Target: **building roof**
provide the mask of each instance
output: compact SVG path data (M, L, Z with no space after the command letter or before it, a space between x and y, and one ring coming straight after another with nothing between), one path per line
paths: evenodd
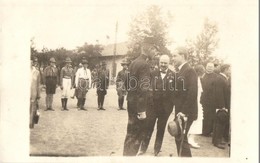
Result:
M128 50L127 43L128 42L120 42L122 43L117 43L116 48L116 55L126 55ZM104 47L104 48L102 52L101 51L102 56L113 56L114 54L114 44L109 44L105 46Z

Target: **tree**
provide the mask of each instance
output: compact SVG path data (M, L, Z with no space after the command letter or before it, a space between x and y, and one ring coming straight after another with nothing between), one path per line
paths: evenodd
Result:
M218 27L216 23L211 21L207 18L206 18L204 22L204 24L203 28L201 32L197 37L195 41L190 40L192 39L187 39L186 42L186 46L188 49L190 55L189 56L190 63L193 65L200 64L205 64L210 61L214 62L214 61L218 59L213 54L218 45L219 39L217 36L218 31Z
M128 34L129 35L128 56L130 58L135 58L140 54L136 45L145 42L147 42L153 45L158 50L159 56L163 53L169 54L169 50L165 47L169 42L168 43L166 35L167 37L169 23L167 23L166 18L171 19L172 18L168 11L167 15L165 19L162 14L161 8L155 5L153 5L148 8L145 12L138 15L133 19L131 24L130 25L130 30Z
M30 47L31 53L31 57L36 57L38 53L38 52L35 47L34 36L33 39L32 37L30 41L31 43Z
M84 43L84 45L82 46L77 47L77 62L79 63L82 58L83 57L84 57L88 60L89 64L89 66L91 69L95 67L95 65L99 62L99 58L101 55L101 53L104 48L103 49L102 45L98 44L92 45L93 44Z

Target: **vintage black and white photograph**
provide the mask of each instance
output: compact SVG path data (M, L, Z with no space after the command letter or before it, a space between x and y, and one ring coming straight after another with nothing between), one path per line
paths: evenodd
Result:
M30 14L25 21L27 43L25 48L27 53L23 60L28 72L23 82L27 84L26 91L29 95L22 99L26 104L18 110L27 110L22 116L28 120L23 126L27 126L27 133L20 133L28 136L26 157L37 159L58 157L59 158L117 157L128 158L128 157L156 159L158 157L170 159L191 158L213 158L230 159L238 148L239 144L237 131L236 114L243 114L238 106L242 101L236 99L239 91L236 76L238 72L236 60L238 56L250 59L250 55L236 54L239 50L234 47L242 46L237 35L243 26L248 29L244 20L237 22L241 17L239 5L226 1L212 2L202 0L198 1L135 1L131 2L110 0L97 2L82 1L68 2L40 2L24 3ZM249 11L256 3L252 2L245 7L253 17L255 12ZM242 161L249 161L250 156L243 156ZM18 69L19 76L23 75L23 71ZM13 4L5 2L6 7ZM253 36L250 32L246 37ZM242 118L240 123L245 124ZM14 104L16 98L12 97ZM255 20L251 18L247 22Z

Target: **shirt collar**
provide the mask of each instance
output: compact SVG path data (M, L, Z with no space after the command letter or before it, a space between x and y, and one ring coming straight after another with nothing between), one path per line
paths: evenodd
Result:
M166 74L168 70L168 67L165 71ZM162 72L161 68L160 70L160 74Z
M182 66L188 62L185 62L181 64L178 68L180 71L182 67L184 67Z
M228 77L223 73L219 73L226 78L228 81Z

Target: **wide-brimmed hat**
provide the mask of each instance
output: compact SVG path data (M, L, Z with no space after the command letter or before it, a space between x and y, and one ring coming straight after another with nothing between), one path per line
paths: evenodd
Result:
M71 63L72 62L70 58L68 56L65 60L66 63Z
M106 62L104 61L102 61L101 65L106 65Z
M83 59L81 63L84 64L88 64L88 61L85 59Z
M56 62L55 58L51 57L53 58L50 58L50 62L52 62L56 63Z
M129 63L129 61L125 59L123 61L122 59L121 65L128 65Z

